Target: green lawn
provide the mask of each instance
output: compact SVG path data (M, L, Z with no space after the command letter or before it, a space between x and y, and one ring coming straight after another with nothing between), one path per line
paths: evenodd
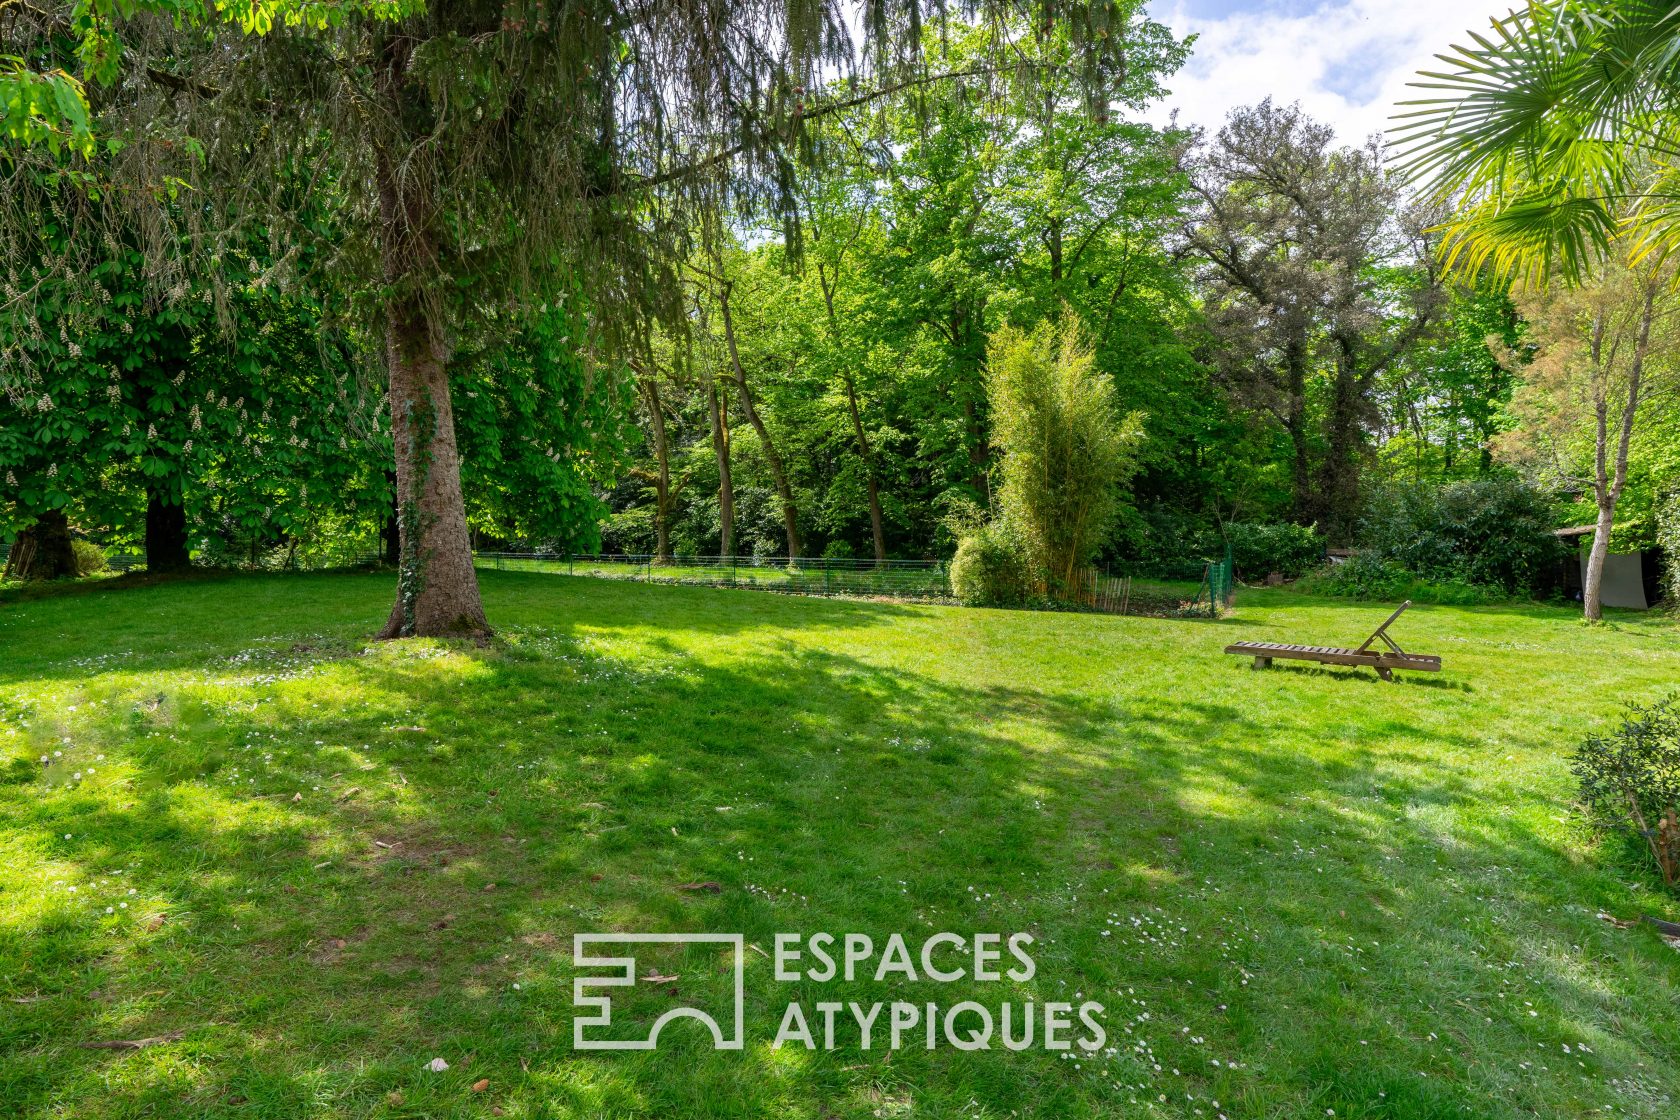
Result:
M938 567L888 566L878 570L863 563L843 563L830 566L819 560L788 568L785 560L771 559L758 564L723 563L717 558L679 558L673 563L661 565L612 557L593 557L575 560L493 555L479 555L475 563L482 569L555 573L639 581L719 586L740 585L767 590L822 595L882 596L912 599L950 599L950 591L946 572Z
M270 576L0 597L0 1116L37 1117L900 1117L1674 1117L1680 1106L1680 956L1647 927L1619 930L1595 915L1680 914L1621 844L1599 849L1571 814L1566 751L1627 698L1651 698L1680 681L1680 632L1649 615L1593 630L1553 608L1414 608L1395 629L1405 646L1445 657L1446 672L1385 685L1362 672L1250 667L1220 649L1235 638L1357 643L1384 610L1250 590L1221 622L984 611L482 571L497 646L366 643L387 608L391 580L377 575ZM571 934L594 930L737 931L766 951L776 932L1032 932L1037 973L1029 982L777 984L767 955L747 952L747 1049L714 1053L698 1031L673 1026L654 1052L573 1052ZM1111 1052L769 1047L788 1000L1050 1001L1103 1001ZM699 951L661 963L676 979L622 996L618 1015L647 1021L678 998L714 1001L729 980ZM137 1051L79 1049L77 1044L173 1034L180 1039Z

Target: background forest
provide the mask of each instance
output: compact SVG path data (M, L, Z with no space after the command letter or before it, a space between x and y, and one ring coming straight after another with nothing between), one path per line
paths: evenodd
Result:
M1580 394L1574 353L1591 342L1590 309L1534 301L1486 273L1442 272L1437 233L1445 217L1393 169L1380 138L1350 147L1297 108L1261 101L1206 129L1144 123L1192 48L1136 6L1122 6L1120 68L1095 103L1065 27L1015 28L1009 40L1031 82L996 83L995 27L952 23L922 32L930 77L853 99L842 79L821 95L823 120L769 205L683 235L668 314L638 319L581 282L585 267L559 259L543 298L480 303L450 318L447 370L468 520L478 548L681 555L946 559L985 533L1037 561L1039 590L1054 593L1057 565L1176 576L1231 547L1243 579L1311 576L1324 591L1455 598L1557 593L1573 552L1552 531L1594 521L1594 405ZM80 566L97 565L96 549L144 549L147 566L324 564L399 554L389 399L374 376L386 341L373 311L389 292L333 265L367 251L351 199L296 162L261 203L269 228L172 277L164 300L142 252L160 233L29 163L39 144L0 158L49 216L44 227L9 226L0 352L8 394L0 402L0 534L31 545L80 539ZM1643 549L1680 530L1680 408L1671 389L1676 334L1667 282L1649 288L1646 392L1630 411L1626 480L1609 534L1615 551ZM187 98L171 58L152 58L153 81L103 91L113 101ZM54 31L8 9L0 20L39 62L70 49ZM184 191L162 236L196 243L203 235ZM1326 548L1360 555L1323 571Z

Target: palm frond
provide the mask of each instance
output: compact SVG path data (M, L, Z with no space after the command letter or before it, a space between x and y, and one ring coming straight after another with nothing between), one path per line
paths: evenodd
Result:
M1412 85L1430 95L1404 102L1390 134L1403 174L1457 211L1446 227L1446 257L1456 269L1490 268L1503 277L1539 280L1557 274L1576 280L1623 235L1638 232L1630 247L1645 253L1670 244L1676 235L1653 224L1676 216L1670 201L1646 199L1654 179L1680 158L1680 18L1673 5L1646 0L1549 0L1496 21L1489 30L1439 56L1444 67L1422 73Z

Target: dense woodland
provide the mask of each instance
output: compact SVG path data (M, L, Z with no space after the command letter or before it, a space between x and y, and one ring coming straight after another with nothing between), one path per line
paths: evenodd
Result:
M1129 1L1038 20L1003 3L924 23L919 5L884 5L856 44L827 5L652 6L636 21L607 4L548 14L539 3L348 4L329 20L277 10L265 31L150 8L89 26L83 4L0 6L8 66L0 234L0 533L39 575L71 574L97 547L145 550L147 567L344 563L378 553L402 572L389 634L427 631L428 596L463 579L446 509L463 506L472 545L565 552L945 559L994 526L1034 564L1027 583L1049 597L1076 566L1163 573L1234 548L1244 578L1309 575L1329 548L1359 547L1367 561L1322 585L1381 594L1413 579L1477 594L1551 594L1569 554L1551 530L1594 521L1618 551L1680 533L1680 290L1659 258L1603 269L1564 292L1444 250L1450 199L1425 189L1378 136L1350 144L1296 108L1262 100L1218 122L1147 123L1192 47ZM473 602L436 606L443 631L481 625ZM770 8L785 19L768 62L754 53ZM86 104L62 96L73 71Z

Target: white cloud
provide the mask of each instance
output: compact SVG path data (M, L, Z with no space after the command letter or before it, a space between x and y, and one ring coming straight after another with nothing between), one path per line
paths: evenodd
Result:
M1240 0L1222 5L1233 9L1216 16L1204 14L1211 0L1155 0L1151 14L1180 36L1198 34L1188 65L1166 83L1173 93L1148 115L1161 122L1176 108L1181 122L1217 129L1230 109L1271 96L1278 104L1299 101L1308 114L1333 126L1343 143L1358 143L1389 126L1396 102L1419 95L1405 86L1418 70L1432 64L1434 54L1468 39L1468 29L1485 30L1494 17L1508 14L1515 0L1332 0L1315 5L1287 0Z

